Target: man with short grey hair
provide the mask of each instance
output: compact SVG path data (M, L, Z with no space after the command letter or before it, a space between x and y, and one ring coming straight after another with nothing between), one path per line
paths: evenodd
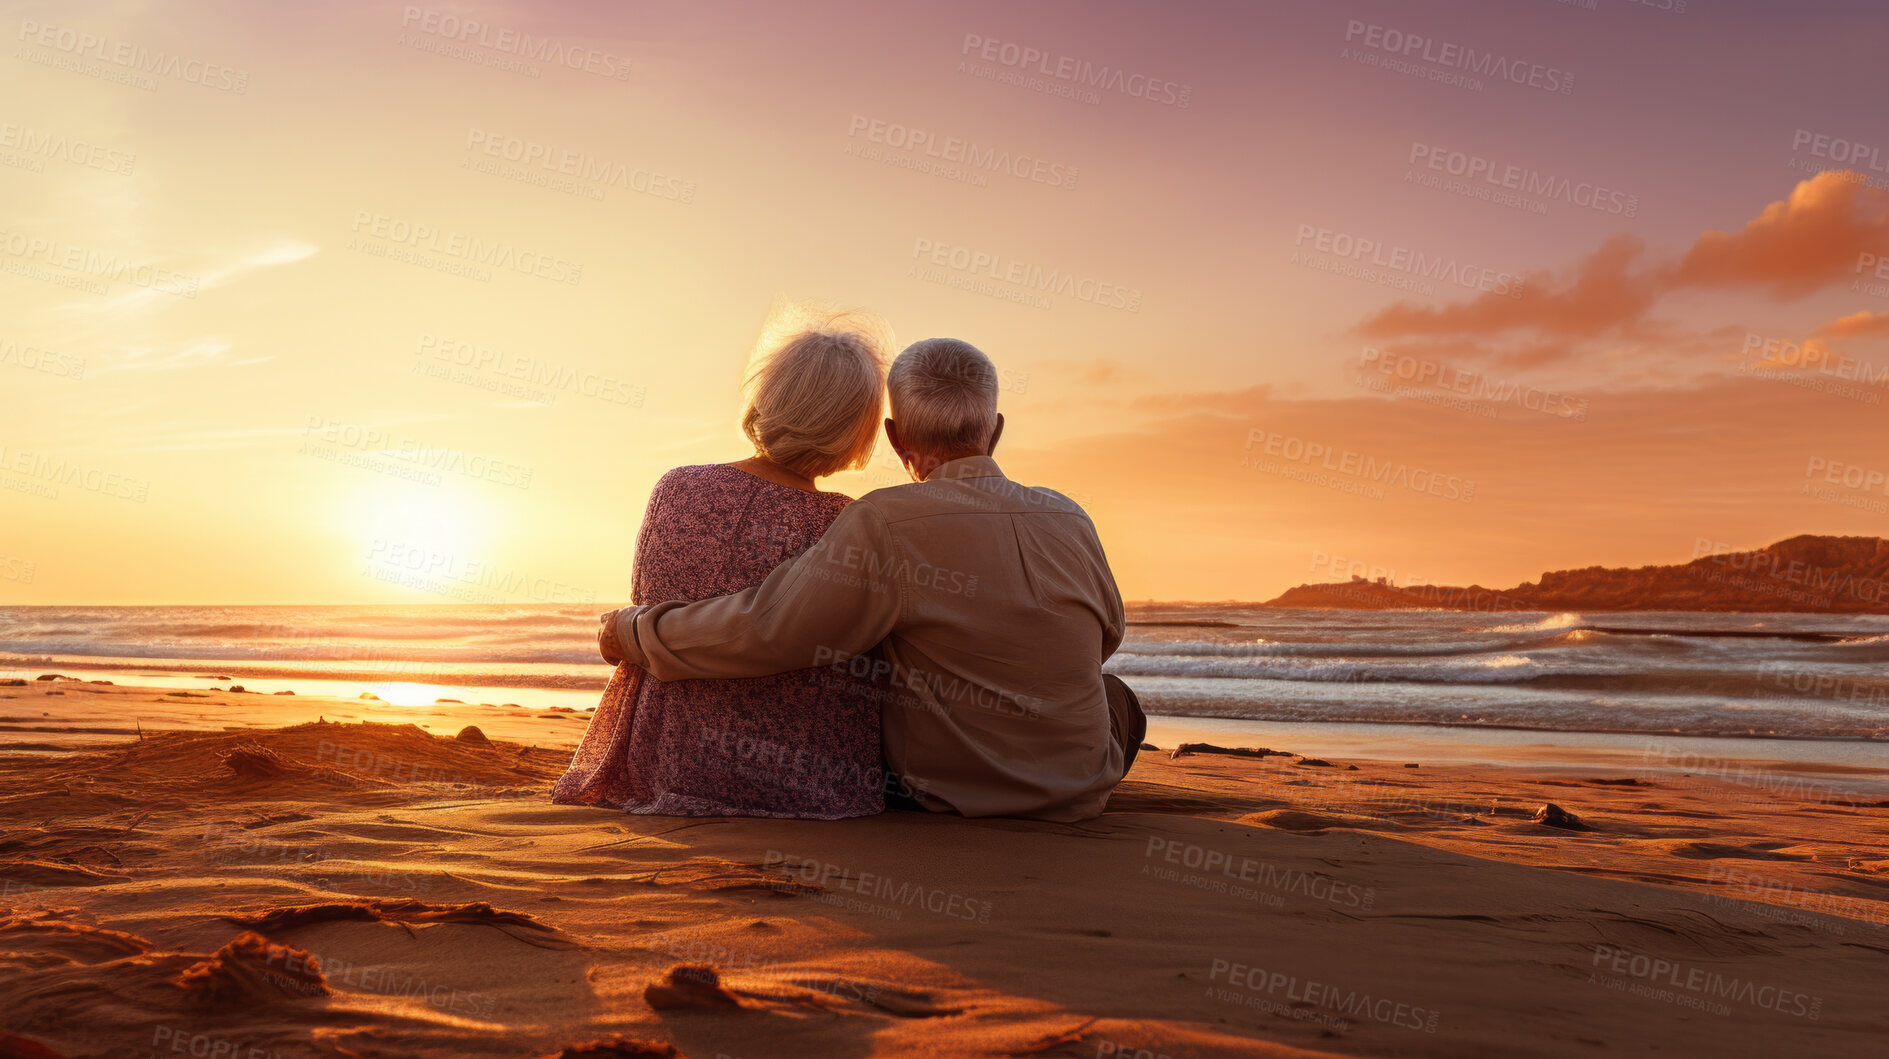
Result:
M818 543L752 589L713 599L630 608L605 615L598 641L607 662L631 661L660 680L752 677L817 666L879 677L885 690L882 728L888 772L920 807L972 816L1011 815L1066 821L1098 816L1140 747L1147 723L1130 689L1100 669L1124 637L1124 607L1092 522L1079 506L1056 491L1011 483L991 457L1003 429L996 370L982 352L959 339L937 338L914 343L898 356L887 377L891 409L885 432L915 483L873 491L846 507Z
M886 421L887 436L903 460L908 451L939 460L990 454L1001 432L1001 416L997 411L999 385L996 371L986 356L968 343L956 339L936 338L913 343L897 357L886 379L895 417ZM928 478L931 467L910 468L915 480Z

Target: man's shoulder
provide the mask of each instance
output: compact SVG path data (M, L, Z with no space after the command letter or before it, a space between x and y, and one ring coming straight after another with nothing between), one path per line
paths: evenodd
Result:
M858 499L854 506L868 506L889 524L928 518L972 514L1048 514L1071 515L1087 520L1087 514L1077 502L1053 489L1022 484L1003 477L980 477L925 481L880 488L867 493Z

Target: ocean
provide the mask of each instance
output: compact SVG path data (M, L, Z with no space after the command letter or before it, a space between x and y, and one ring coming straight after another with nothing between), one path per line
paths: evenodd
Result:
M1132 606L1130 635L1106 669L1134 686L1151 715L1229 720L1819 740L1889 740L1889 616L1686 613L1537 614L1510 612L1271 610L1243 604ZM353 695L369 690L395 705L422 705L441 697L537 706L593 705L609 674L594 648L595 605L0 607L0 674L29 678L52 670L174 687L219 676L254 690Z

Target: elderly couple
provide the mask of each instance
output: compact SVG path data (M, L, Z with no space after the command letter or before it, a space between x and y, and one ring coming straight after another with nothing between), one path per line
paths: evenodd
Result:
M907 347L887 370L874 340L852 330L825 327L796 334L755 369L742 424L756 455L733 463L677 468L656 483L636 545L632 606L602 616L598 646L616 670L554 800L643 813L840 819L896 808L1074 821L1098 815L1140 748L1147 723L1132 691L1101 667L1124 637L1124 609L1095 528L1080 506L1054 491L1012 483L991 458L1003 429L996 369L979 349L956 339L928 339ZM868 463L888 393L885 435L915 482L873 491L856 500L816 489L815 479Z

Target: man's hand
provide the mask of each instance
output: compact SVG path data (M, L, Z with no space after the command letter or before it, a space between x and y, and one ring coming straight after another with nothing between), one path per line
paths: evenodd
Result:
M624 661L617 635L617 617L620 612L614 610L599 616L598 646L604 661L612 665L618 665Z

